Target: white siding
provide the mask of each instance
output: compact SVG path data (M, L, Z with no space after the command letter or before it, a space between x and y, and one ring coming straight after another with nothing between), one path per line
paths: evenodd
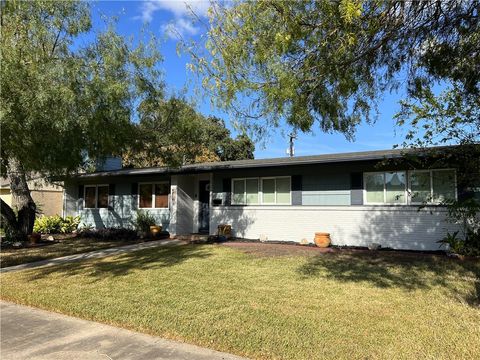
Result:
M219 223L231 224L235 235L243 238L299 242L303 239L313 242L315 232L327 232L331 234L331 238L334 245L365 246L372 242L379 243L384 247L399 249L424 250L439 250L439 246L436 242L445 236L447 227L454 229L454 226L445 222L445 210L437 208L423 209L419 211L418 207L408 206L351 206L347 207L293 206L250 206L246 207L223 206L211 208L211 217L210 230L213 235L216 231Z

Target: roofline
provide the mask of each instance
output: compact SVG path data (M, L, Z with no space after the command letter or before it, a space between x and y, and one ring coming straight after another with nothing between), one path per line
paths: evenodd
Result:
M287 157L263 159L242 160L218 162L210 162L187 165L178 168L164 167L136 168L125 168L117 170L103 171L76 175L75 178L84 179L100 177L134 176L137 175L159 175L208 172L218 170L227 170L257 168L264 168L316 164L324 164L380 160L387 159L400 158L412 153L433 150L445 150L456 146L440 146L423 149L413 149L415 148L382 150L358 152L341 153L294 157L289 158Z

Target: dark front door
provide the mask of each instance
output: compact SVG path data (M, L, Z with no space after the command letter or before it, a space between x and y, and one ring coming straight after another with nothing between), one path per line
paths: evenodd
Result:
M209 211L210 189L210 181L199 181L199 232L204 232L209 233Z

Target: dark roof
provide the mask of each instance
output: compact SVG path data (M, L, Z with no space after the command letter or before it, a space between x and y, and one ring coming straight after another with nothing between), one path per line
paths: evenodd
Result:
M403 155L416 151L413 149L394 149L392 150L385 150L357 152L316 155L310 156L288 157L266 159L244 160L198 163L199 164L186 165L179 168L160 167L140 168L126 168L117 170L105 171L91 173L78 175L78 177L83 178L109 176L151 175L158 174L170 174L189 173L204 172L216 170L240 169L274 167L312 164L335 163L379 160L402 157Z

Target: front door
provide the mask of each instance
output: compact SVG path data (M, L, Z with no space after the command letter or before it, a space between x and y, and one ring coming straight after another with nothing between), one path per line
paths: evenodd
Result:
M209 212L210 190L210 181L206 180L207 181L199 181L199 232L208 233L209 231Z

